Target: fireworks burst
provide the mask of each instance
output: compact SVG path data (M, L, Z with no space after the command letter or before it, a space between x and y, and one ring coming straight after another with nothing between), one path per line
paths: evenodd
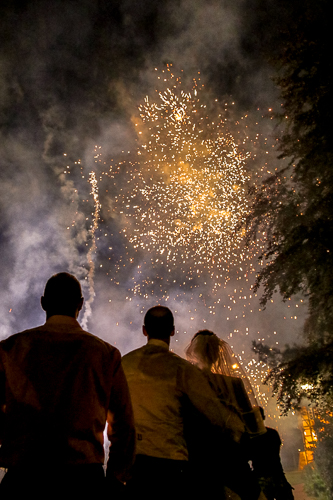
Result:
M181 82L170 71L170 87L158 94L158 102L150 102L148 96L140 107L140 119L135 122L139 138L142 143L138 151L139 160L136 165L135 172L131 173L133 188L123 200L126 210L126 216L132 219L125 233L132 245L164 257L166 265L193 264L195 273L200 274L204 268L222 271L243 260L242 245L245 230L239 229L248 211L248 199L246 195L246 184L249 179L244 166L249 154L241 152L228 129L226 120L219 114L212 120L204 103L203 89L195 81L191 92L185 93L181 88Z

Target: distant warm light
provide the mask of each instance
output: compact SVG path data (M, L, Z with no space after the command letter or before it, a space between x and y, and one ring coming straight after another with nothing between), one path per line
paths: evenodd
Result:
M301 388L304 390L309 390L313 389L313 385L307 383L302 385L301 384Z

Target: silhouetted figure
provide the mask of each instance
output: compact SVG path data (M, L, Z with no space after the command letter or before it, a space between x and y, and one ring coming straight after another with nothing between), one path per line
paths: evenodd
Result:
M266 431L256 401L251 385L238 360L227 343L208 330L203 330L196 333L186 351L187 358L202 370L219 400L235 408L243 420L248 434L254 436ZM222 449L216 445L209 429L205 428L197 437L190 447L190 458L194 463L197 471L196 476L210 477L210 482L202 486L203 491L209 487L211 492L208 496L214 495L214 491L225 487L225 498L257 499L261 497L260 488L253 475L249 466L247 456L247 440L244 435L242 446L232 446Z
M137 437L137 455L132 479L127 486L130 497L150 499L166 499L183 498L190 495L193 484L188 480L188 449L185 437L186 432L185 423L197 414L212 426L215 441L223 443L239 441L244 431L244 425L237 414L218 401L207 380L199 369L175 354L169 351L170 338L175 333L173 315L167 307L157 306L150 309L145 315L143 333L148 339L148 344L129 353L122 358L122 362L129 386L132 399Z
M134 457L135 437L133 415L127 383L121 365L120 352L112 346L82 329L76 320L83 303L80 284L75 277L67 273L60 273L51 277L47 283L41 303L46 313L46 323L42 326L13 335L0 343L0 381L1 435L0 466L9 468L0 486L0 499L30 498L93 498L92 495L102 495L105 484L103 465L104 461L103 432L108 421L108 436L111 442L109 465L110 475L122 480L126 478Z
M267 431L266 433L253 439L250 443L249 457L251 460L254 473L267 499L268 500L293 500L294 498L292 491L292 487L286 479L281 462L280 455L281 440L278 432L272 428L266 427ZM260 408L263 419L265 419L264 410Z

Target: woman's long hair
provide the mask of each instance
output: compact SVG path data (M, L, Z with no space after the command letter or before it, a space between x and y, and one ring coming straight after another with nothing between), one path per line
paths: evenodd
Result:
M249 380L237 357L233 352L228 343L221 339L215 334L208 330L201 330L195 334L190 344L186 349L185 353L188 360L202 369L214 373L222 375L240 378L242 379L247 393L253 406L257 406L256 398Z

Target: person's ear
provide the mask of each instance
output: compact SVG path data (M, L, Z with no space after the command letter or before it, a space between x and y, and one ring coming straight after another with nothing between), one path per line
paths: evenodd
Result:
M144 336L148 337L148 334L144 325L142 327L142 331Z
M78 311L80 311L82 309L84 301L84 299L82 296L78 305Z
M175 328L174 327L171 333L170 336L171 337L175 335Z
M41 306L44 311L46 311L46 301L44 296L41 296L40 303L41 301Z

